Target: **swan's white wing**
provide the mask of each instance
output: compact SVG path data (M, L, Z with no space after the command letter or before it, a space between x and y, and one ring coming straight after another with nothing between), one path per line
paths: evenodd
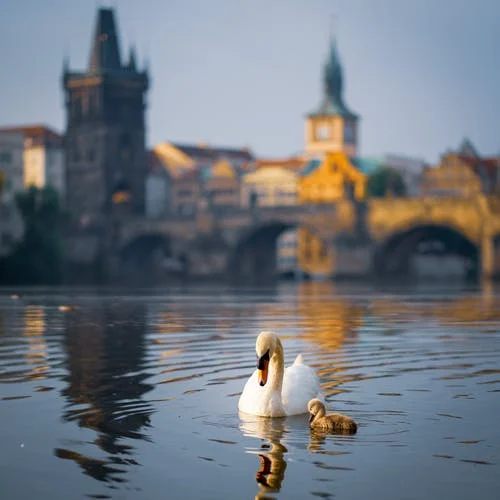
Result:
M261 396L258 390L258 370L255 370L247 381L240 396L238 404L238 409L245 413L251 414L255 414Z
M308 412L307 405L310 400L314 398L318 398L324 402L324 399L321 390L318 376L312 368L302 363L302 357L300 354L293 364L285 369L283 384L282 397L284 407L287 415L303 414Z

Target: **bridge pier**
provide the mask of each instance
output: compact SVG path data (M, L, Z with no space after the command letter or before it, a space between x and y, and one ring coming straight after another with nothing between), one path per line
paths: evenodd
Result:
M491 237L485 235L482 239L481 246L481 274L482 278L488 280L492 278L494 274L494 245L493 241Z
M334 245L332 247L334 258L334 263L331 277L334 279L363 279L371 277L374 273L373 264L373 245L368 244L349 246Z

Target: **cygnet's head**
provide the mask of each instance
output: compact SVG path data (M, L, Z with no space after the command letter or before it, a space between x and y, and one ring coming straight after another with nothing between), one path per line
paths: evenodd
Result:
M309 422L310 421L311 423L318 414L321 416L325 414L325 407L324 403L320 400L316 398L312 399L308 402L308 410L311 415Z
M274 332L268 331L262 331L257 338L256 343L257 364L259 385L262 386L266 385L268 374L268 368L269 362L276 350L279 341L277 336Z

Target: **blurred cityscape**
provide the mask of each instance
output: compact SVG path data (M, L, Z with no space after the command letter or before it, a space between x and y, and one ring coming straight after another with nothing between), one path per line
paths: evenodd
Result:
M311 108L305 119L304 145L296 145L301 152L285 158L261 158L248 148L198 143L162 142L147 150L145 131L146 98L150 82L149 68L139 67L133 47L123 59L114 9L98 8L87 69L74 70L65 59L61 83L65 97L66 129L62 132L40 123L0 126L0 283L153 282L196 279L230 279L243 282L259 282L281 278L314 280L418 277L495 278L500 266L500 156L484 156L468 138L458 138L455 145L444 144L439 164L428 164L424 159L394 154L366 158L359 154L359 114L344 101L343 68L334 32L331 36L328 56L318 73L324 91L316 107L311 95Z

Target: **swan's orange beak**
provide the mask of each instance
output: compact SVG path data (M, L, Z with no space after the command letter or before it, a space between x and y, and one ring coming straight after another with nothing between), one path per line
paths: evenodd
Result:
M269 351L267 351L258 361L257 365L258 373L258 381L260 386L264 386L266 384L268 376L269 355Z

